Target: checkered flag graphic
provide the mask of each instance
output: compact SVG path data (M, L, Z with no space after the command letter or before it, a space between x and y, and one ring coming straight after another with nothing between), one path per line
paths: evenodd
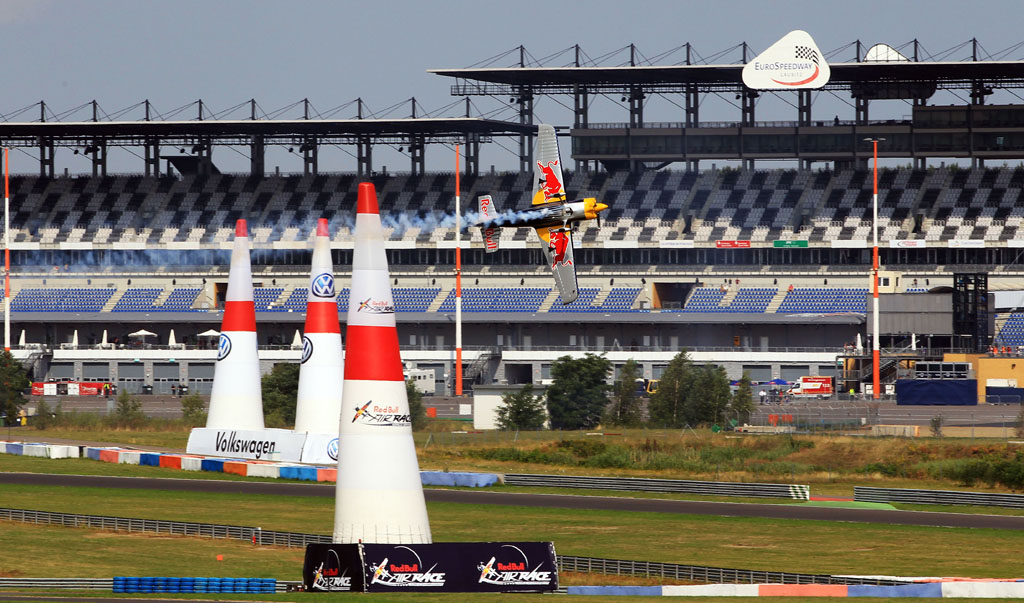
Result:
M816 64L818 64L819 60L817 51L812 48L804 46L796 46L795 51L795 57L798 59L806 59L810 60Z

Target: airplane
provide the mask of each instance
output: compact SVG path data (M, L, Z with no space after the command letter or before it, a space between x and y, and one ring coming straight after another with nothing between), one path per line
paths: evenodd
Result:
M551 268L563 304L570 304L578 298L578 290L572 240L572 224L585 220L596 219L600 227L600 212L609 208L606 204L598 202L595 198L568 201L565 191L555 129L552 125L542 124L538 126L538 135L534 170L535 178L531 209L520 213L523 219L502 220L494 206L491 196L480 196L479 201L480 219L478 224L483 230L486 253L492 253L498 250L498 227L531 227L535 229L540 240L548 264Z

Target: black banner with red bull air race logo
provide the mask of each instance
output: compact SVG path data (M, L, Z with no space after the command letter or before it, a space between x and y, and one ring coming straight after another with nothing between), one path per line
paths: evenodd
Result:
M303 571L304 586L307 591L336 592L539 592L556 590L558 583L555 552L552 542L478 542L474 543L395 544L312 544L307 546Z

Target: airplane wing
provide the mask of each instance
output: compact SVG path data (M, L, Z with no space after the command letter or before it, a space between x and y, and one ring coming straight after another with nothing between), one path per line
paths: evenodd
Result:
M497 217L497 212L494 208L493 202L491 196L487 195L479 197L478 201L481 221L491 220ZM500 230L492 226L483 228L483 236L485 243L485 250L488 254L498 251L498 241Z
M548 124L540 124L538 128L537 143L535 155L534 171L535 175L532 201L534 205L554 200L565 200L566 195L556 135L554 127Z
M537 235L541 240L546 259L553 272L554 279L559 290L561 298L563 304L568 304L576 300L578 296L578 287L574 259L571 229L567 228L545 228L536 228Z

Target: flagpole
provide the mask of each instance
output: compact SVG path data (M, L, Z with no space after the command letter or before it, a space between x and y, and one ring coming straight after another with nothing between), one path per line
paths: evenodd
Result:
M459 162L460 146L456 143L455 148L456 153L455 160L455 267L456 285L455 308L455 322L456 326L455 337L455 396L463 396L462 327L461 271L461 222Z

